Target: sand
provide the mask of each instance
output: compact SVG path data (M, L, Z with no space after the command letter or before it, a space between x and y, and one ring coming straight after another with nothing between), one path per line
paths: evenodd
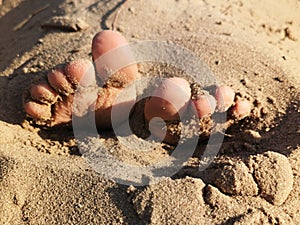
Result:
M300 146L299 88L300 60L300 2L295 0L207 1L169 0L159 1L143 1L129 0L118 16L116 27L131 42L141 40L167 40L189 49L204 61L222 84L228 85L254 104L250 117L233 124L227 131L220 152L211 165L204 171L198 171L199 159L206 142L199 143L196 151L183 168L172 177L146 186L129 186L111 180L93 170L79 152L71 126L48 129L38 126L25 116L22 106L22 94L30 85L43 79L47 71L56 65L78 58L91 59L90 43L95 33L104 29L110 29L116 12L122 3L116 1L72 0L37 1L2 0L0 4L0 135L0 224L192 224L300 224ZM117 142L109 131L100 140L112 147L113 155L121 161L145 166L169 155L166 145L160 144L155 151L142 153L138 156ZM142 74L162 75L170 70L162 65L140 65L139 69ZM142 126L140 120L134 126Z

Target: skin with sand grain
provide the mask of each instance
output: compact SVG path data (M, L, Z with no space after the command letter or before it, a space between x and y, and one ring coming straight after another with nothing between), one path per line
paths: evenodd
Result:
M95 116L97 127L101 129L111 128L111 110L114 101L124 88L140 77L136 64L131 65L123 68L113 75L113 80L118 82L110 82L111 78L108 79L104 66L96 63L94 68L92 62L82 59L78 59L67 64L62 68L56 68L48 72L47 79L49 83L42 83L32 86L29 91L29 98L24 101L24 110L29 116L37 121L41 120L48 121L47 126L52 126L70 123L72 115L72 108L73 96L77 86L84 76L84 80L83 84L87 86L95 82L95 73L99 76L104 85L102 89L99 93L95 105ZM246 100L239 100L234 103L235 93L229 86L221 86L216 89L215 96L209 95L200 95L195 99L191 99L191 90L190 85L185 79L177 77L167 78L164 83L155 90L155 96L149 98L146 102L144 110L144 115L147 123L157 116L165 121L174 121L178 120L178 112L184 113L187 109L189 104L194 104L199 118L213 114L215 110L220 111L225 111L232 107L232 115L239 119L249 115L251 108L250 102ZM96 33L92 43L92 54L94 62L108 52L121 46L128 44L125 38L119 32L107 30ZM92 103L87 98L83 104L84 107L89 107ZM114 58L111 62L107 62L107 67L111 63L113 64ZM120 122L127 118L119 117ZM126 57L126 52L119 57Z

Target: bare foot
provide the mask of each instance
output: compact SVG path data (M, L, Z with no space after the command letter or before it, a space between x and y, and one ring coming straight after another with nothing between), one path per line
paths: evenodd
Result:
M245 99L235 99L235 93L232 88L225 86L221 86L217 87L214 96L204 93L200 93L192 95L193 90L191 90L189 83L185 80L181 78L169 78L161 84L161 85L154 93L154 97L152 97L146 102L144 112L145 118L149 125L149 130L157 137L161 140L170 144L176 144L179 139L180 129L179 130L174 129L174 124L180 121L179 114L184 116L186 114L193 115L197 115L200 121L200 126L206 126L207 120L209 128L201 127L200 130L209 129L213 126L210 116L217 112L225 112L229 109L230 119L222 124L222 128L226 129L229 126L236 120L240 120L250 115L251 107L251 103ZM188 107L189 103L191 107ZM188 112L190 110L193 112Z
M111 128L111 113L112 107L120 107L119 114L116 118L120 122L126 119L122 112L122 107L130 104L136 100L136 93L132 93L127 99L114 106L114 101L124 88L140 77L136 64L130 65L118 71L112 75L107 72L114 69L120 61L123 63L131 57L130 52L125 50L119 51L117 57L109 57L105 58L105 53L110 52L114 49L127 44L126 40L120 33L113 31L103 31L95 35L92 44L93 63L87 60L82 59L76 60L67 64L63 67L56 68L48 73L46 82L34 85L29 90L28 95L24 102L24 108L26 113L37 121L51 127L57 125L71 123L72 113L76 116L83 116L85 109L95 110L95 118L98 128ZM185 79L175 77L166 79L160 87L154 92L152 97L146 102L144 112L145 119L150 125L151 132L162 140L172 144L175 143L176 136L169 132L163 132L161 128L161 120L170 123L180 120L180 115L185 115L192 108L200 119L208 117L216 112L223 112L230 109L233 118L240 119L250 114L251 106L250 102L243 100L237 100L235 103L235 93L230 87L224 86L219 86L213 96L208 94L202 94L192 95L192 91L190 85ZM74 94L79 83L83 87L96 86L96 72L103 84L103 88L99 88L97 95L94 100L92 96L86 95L74 111L74 104L73 106Z
M61 68L56 68L48 73L47 78L47 82L34 85L29 89L29 95L24 102L24 109L27 114L38 122L51 127L57 125L66 124L71 122L72 112L72 105L75 91L80 81L80 86L90 86L94 85L96 81L95 76L95 71L93 63L87 60L80 59L69 63ZM110 70L110 67L115 64L114 59L107 60L101 64L99 58L109 51L127 44L126 40L120 33L112 31L103 31L95 35L92 44L92 53L96 71L103 83L103 88L99 89L98 97L94 104L93 99L83 99L81 107L86 108L93 106L95 110L95 117L97 126L101 128L109 128L111 125L111 111L114 100L123 89L126 86L139 77L137 65L130 65L118 71L109 79L106 70ZM126 51L122 54L118 55L118 59L126 56ZM117 118L121 121L125 119L121 113ZM135 101L135 95L126 101ZM78 112L82 112L83 109L79 109Z

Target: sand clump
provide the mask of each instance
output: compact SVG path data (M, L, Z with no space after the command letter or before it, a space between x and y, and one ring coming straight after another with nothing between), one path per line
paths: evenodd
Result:
M285 156L278 153L269 151L261 155L254 156L250 158L249 164L253 171L254 177L257 183L260 190L260 195L264 198L271 203L275 205L281 205L286 199L292 190L293 186L293 173L290 165L288 160Z
M232 195L243 195L254 196L258 194L258 190L257 185L254 180L251 173L247 167L242 161L224 160L221 164L219 168L215 169L214 173L213 184L217 187L224 193Z

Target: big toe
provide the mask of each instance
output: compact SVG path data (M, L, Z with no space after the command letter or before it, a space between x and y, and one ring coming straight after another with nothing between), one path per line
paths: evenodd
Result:
M171 143L176 139L177 134L171 134L168 130L167 125L182 120L181 116L185 115L187 109L190 101L191 91L189 83L183 78L173 77L164 80L160 86L156 89L150 99L146 100L144 111L144 116L149 125L149 129L153 135L166 142ZM161 123L164 121L166 123Z
M92 42L92 54L96 69L99 76L104 83L110 79L117 80L117 82L123 84L123 86L131 83L139 77L137 65L132 52L125 37L117 31L104 30L96 34ZM111 73L117 72L115 78Z
M92 54L97 74L103 84L103 89L99 92L95 107L95 113L97 126L100 128L110 128L113 122L117 125L126 119L127 115L123 112L128 110L132 105L136 98L136 94L135 90L131 90L130 93L124 93L123 91L125 87L127 87L140 77L138 70L137 65L127 41L125 37L116 31L105 30L96 34L92 42ZM115 108L114 112L119 112L114 117L112 122L112 109Z
M191 92L190 86L188 82L182 78L175 77L169 78L164 80L160 86L156 89L150 99L146 102L144 112L145 117L148 122L154 117L158 117L166 121L172 121L180 119L179 114L183 114L186 110L189 103Z

